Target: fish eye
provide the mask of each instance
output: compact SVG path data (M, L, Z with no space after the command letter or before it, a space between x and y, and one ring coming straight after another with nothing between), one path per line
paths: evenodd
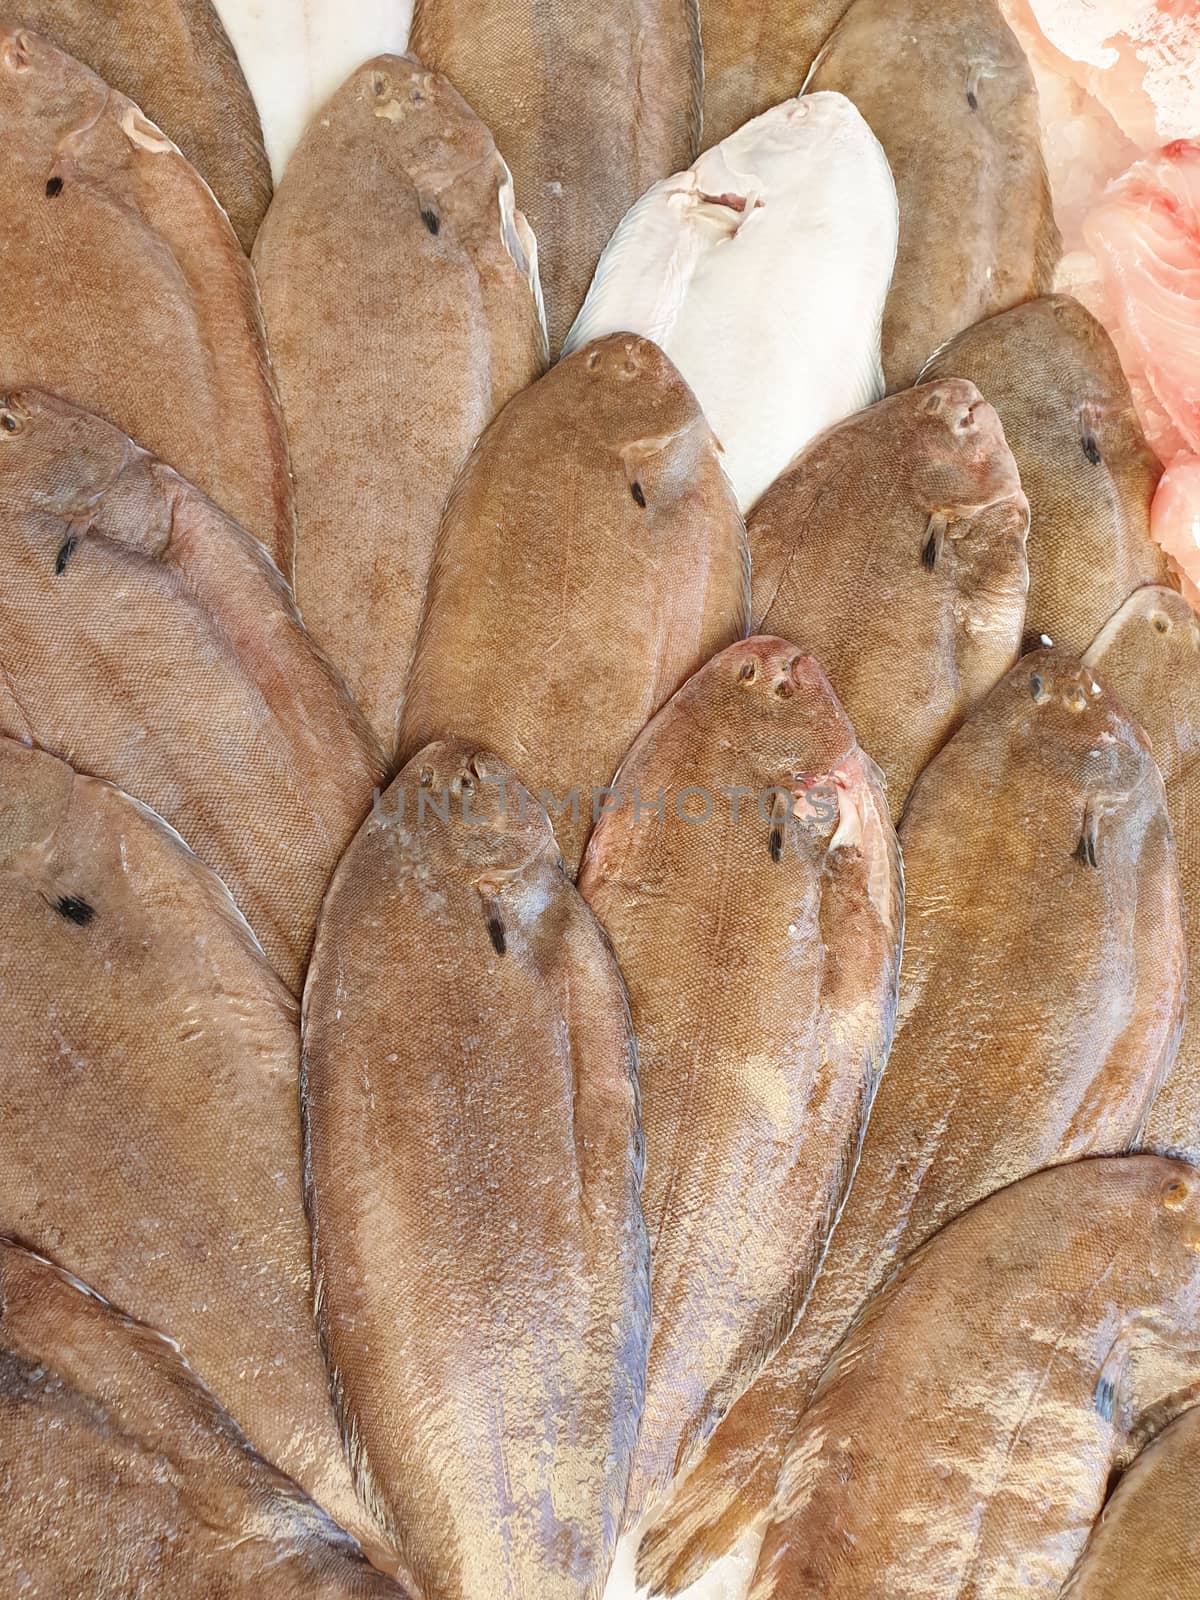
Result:
M432 768L428 767L421 768L419 776L419 783L421 788L430 788L434 780L434 774Z
M738 674L739 681L745 683L752 683L756 676L756 664L752 659L743 664Z
M1164 635L1170 632L1172 624L1169 618L1163 612L1156 612L1151 614L1151 620L1154 628L1159 634Z
M1161 1198L1163 1206L1169 1209L1177 1209L1183 1205L1189 1195L1189 1185L1180 1178L1172 1178L1166 1182L1162 1189Z
M1030 678L1030 688L1031 696L1035 703L1042 704L1049 696L1044 680L1041 674L1035 672Z
M16 417L9 411L0 411L0 428L10 434L14 434L20 431L20 423Z

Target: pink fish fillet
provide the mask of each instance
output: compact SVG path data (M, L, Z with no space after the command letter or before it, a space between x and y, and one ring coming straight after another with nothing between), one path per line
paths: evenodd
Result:
M1110 187L1083 227L1097 263L1107 306L1106 320L1134 390L1150 442L1167 466L1152 508L1151 533L1171 559L1193 604L1200 600L1200 139L1179 139L1137 163Z

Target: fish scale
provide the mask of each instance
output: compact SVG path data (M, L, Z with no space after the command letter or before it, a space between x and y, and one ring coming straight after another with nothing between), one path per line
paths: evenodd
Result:
M1110 692L1068 651L1038 651L1021 659L924 771L910 797L900 828L906 883L906 931L898 1026L851 1190L805 1312L795 1330L717 1429L693 1474L650 1528L640 1552L641 1571L660 1591L674 1594L765 1521L781 1462L827 1361L868 1296L878 1289L898 1260L967 1206L1042 1166L1131 1148L1177 1048L1186 970L1182 902L1163 784L1143 734ZM1091 819L1096 866L1080 857Z
M290 576L294 527L286 441L267 356L255 280L236 235L205 182L137 106L75 60L26 28L0 27L0 111L7 134L0 149L0 201L5 209L4 268L9 289L0 304L0 383L33 385L100 413L195 483L264 543L284 574Z
M369 60L342 86L301 140L256 243L254 257L289 436L297 505L295 593L309 633L340 669L389 757L395 749L399 714L439 521L454 481L482 431L508 400L539 377L546 363L534 240L513 205L511 179L484 126L448 82L408 56Z
M625 0L601 6L590 0L495 0L482 8L473 0L417 0L410 42L413 53L449 78L491 130L514 178L517 203L528 219L538 242L552 357L556 356L587 291L598 257L625 212L648 187L693 159L700 135L702 69L697 0Z
M359 1537L380 1538L356 1498L339 1437L309 1306L308 1244L299 1171L298 1036L296 1006L270 969L224 887L156 816L107 783L77 773L49 754L0 739L0 895L7 935L0 957L0 986L5 997L0 1100L9 1147L0 1171L0 1233L17 1236L177 1342L185 1358L262 1452Z
M259 116L234 51L209 0L141 0L131 7L126 0L21 0L20 22L45 35L138 105L172 139L213 190L230 219L244 250L248 253L271 198L271 172L263 146Z
M1082 652L1134 587L1163 580L1166 562L1150 536L1150 505L1161 470L1144 437L1113 344L1101 325L1070 295L1038 298L968 329L933 356L922 379L965 378L973 381L998 412L1030 505L1028 552L1030 575L1026 633Z
M610 936L627 983L638 1037L646 1167L643 1200L651 1242L654 1320L646 1398L625 1521L631 1523L684 1471L712 1426L783 1338L803 1300L848 1182L892 1036L903 921L903 891L899 853L879 779L815 660L781 638L756 637L723 650L688 681L636 740L616 778L625 792L664 795L664 815L624 806L596 826L580 873L579 888ZM786 785L787 816L777 817L771 792ZM703 797L687 812L689 785ZM743 792L735 819L732 794Z

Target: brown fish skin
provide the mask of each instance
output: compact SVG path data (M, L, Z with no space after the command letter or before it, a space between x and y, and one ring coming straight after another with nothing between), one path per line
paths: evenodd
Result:
M298 516L294 588L307 628L343 673L386 751L394 751L400 707L440 516L455 480L485 426L512 396L536 380L546 365L545 335L535 292L534 246L511 213L511 182L486 128L447 81L408 57L380 56L359 69L312 122L288 167L253 254L288 428Z
M1028 582L1025 547L1029 510L997 415L971 383L949 380L895 394L825 433L810 445L755 506L746 522L752 561L752 626L801 640L823 665L860 741L885 774L892 813L899 816L914 780L971 710L1013 665L1019 652Z
M1200 1406L1187 1410L1137 1457L1118 1483L1093 1530L1080 1562L1063 1592L1063 1600L1181 1600L1194 1591L1200 1566L1200 1523L1195 1514L1200 1498Z
M1020 306L965 331L929 362L922 379L965 378L974 381L999 414L1031 506L1028 548L1030 580L1025 631L1032 640L1042 636L1082 653L1134 588L1166 579L1166 560L1149 535L1149 510L1161 469L1144 438L1114 346L1102 326L1073 297L1053 294Z
M689 166L699 149L702 79L698 0L621 0L620 4L599 6L588 0L558 0L550 7L533 0L496 0L482 8L473 0L417 0L409 43L412 54L447 76L494 134L498 149L514 175L517 203L528 218L538 242L551 354L556 355L587 293L599 255L628 209L652 184Z
M293 514L285 435L269 367L254 276L230 223L195 170L136 106L79 63L23 27L0 25L0 114L6 131L0 163L0 203L5 213L4 260L7 289L0 312L0 382L9 387L39 386L103 415L192 481L266 544L286 577L291 573Z
M267 966L223 886L158 818L109 784L78 774L53 756L0 739L0 905L7 933L0 954L0 1095L7 1152L0 1170L0 1230L47 1254L124 1309L178 1341L184 1356L266 1458L293 1476L325 1509L357 1533L371 1524L357 1502L341 1443L312 1316L308 1235L303 1212L296 1006Z
M127 0L21 0L20 21L84 64L136 104L171 139L208 184L227 213L244 251L248 252L271 199L272 181L258 113L234 50L210 0L141 0L132 7Z
M511 402L480 441L452 495L438 537L401 726L401 750L409 754L434 738L459 736L498 752L537 796L546 790L560 806L577 790L578 815L566 808L555 824L567 871L575 875L597 805L594 791L608 784L637 733L689 675L720 649L746 634L749 590L744 528L712 434L688 386L657 345L620 333L588 344Z
M899 830L905 870L906 932L897 1030L850 1194L799 1325L717 1430L696 1470L649 1534L639 1558L657 1590L674 1593L761 1521L769 1507L781 1461L825 1365L861 1305L883 1282L892 1266L963 1209L1003 1186L1050 1164L1124 1151L1134 1143L1177 1044L1186 973L1179 883L1163 786L1143 735L1111 694L1067 651L1051 650L1025 656L925 770L912 793Z
M1168 810L1175 835L1184 904L1189 972L1200 982L1200 627L1187 601L1172 589L1149 585L1134 592L1102 630L1085 657L1085 663L1108 683L1145 729L1165 782ZM1175 1061L1151 1108L1140 1142L1147 1149L1200 1163L1200 1008L1189 1004Z
M842 91L857 106L884 148L895 178L900 210L900 232L896 266L882 322L882 361L888 392L912 386L928 358L963 328L1050 289L1061 250L1040 143L1037 95L1024 53L995 0L855 0L819 57L806 89Z
M41 746L91 774L109 779L158 811L226 882L284 982L298 994L325 886L342 851L369 807L383 761L341 685L303 631L290 595L260 545L205 497L107 423L50 396L23 390L0 398L0 732Z
M782 638L756 637L725 649L690 679L635 742L617 777L625 805L602 819L589 844L578 885L610 936L626 979L638 1039L646 1168L642 1197L651 1245L654 1319L646 1392L627 1521L662 1492L789 1329L811 1282L853 1169L894 1023L904 908L899 852L880 781L816 662ZM664 795L663 815L634 809L633 796Z
M1056 1600L1103 1501L1109 1469L1123 1429L1119 1412L1133 1344L1183 1342L1200 1316L1200 1170L1150 1155L1083 1162L1038 1173L982 1202L917 1252L858 1320L826 1374L792 1446L750 1594L751 1600L818 1594L829 1600L858 1600L867 1594L940 1600L976 1595L1002 1600L1033 1596Z
M793 0L699 0L703 56L703 149L711 148L755 116L798 94L818 53L849 6L852 0L807 0L798 6Z
M549 821L501 761L458 742L428 746L400 773L345 855L326 900L305 998L302 1097L320 1324L361 1486L389 1524L426 1600L475 1595L551 1600L598 1595L611 1562L640 1411L649 1325L647 1246L638 1197L641 1173L634 1038L620 974L604 933L563 873Z
M369 1566L354 1543L297 1486L253 1450L238 1427L163 1335L121 1313L59 1267L7 1240L0 1240L0 1468L7 1488L0 1502L0 1590L40 1600L94 1600L101 1595L152 1595L168 1600L201 1594L231 1600L401 1600L408 1592Z

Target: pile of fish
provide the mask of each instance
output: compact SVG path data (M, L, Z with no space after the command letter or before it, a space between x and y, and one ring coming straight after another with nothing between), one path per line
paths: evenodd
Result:
M1200 967L1200 360L1200 6L1154 0L416 0L12 0L0 52L0 1600L1039 1600L1200 1600L1200 1007L1187 1004Z

